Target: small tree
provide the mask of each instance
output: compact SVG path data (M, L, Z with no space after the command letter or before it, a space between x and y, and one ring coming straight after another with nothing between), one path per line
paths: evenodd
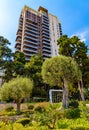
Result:
M11 98L14 99L17 105L17 110L18 114L20 111L20 107L21 101L25 98L29 97L32 91L33 85L33 83L30 79L21 77L18 77L14 79L8 82L9 83L4 83L2 87L0 92L1 96L2 101L3 100L6 100Z
M79 70L76 62L70 57L61 56L58 56L54 57L50 59L44 61L42 69L42 74L44 82L50 84L52 86L58 86L63 88L63 105L64 107L68 107L69 103L68 102L68 94L69 88L68 88L70 83L74 83L72 82L77 81L81 79L81 74L80 70Z

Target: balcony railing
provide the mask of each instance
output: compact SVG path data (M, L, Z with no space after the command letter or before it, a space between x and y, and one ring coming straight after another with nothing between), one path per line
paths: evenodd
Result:
M42 31L43 36L44 34L49 35L49 30L48 32L46 31Z
M24 46L33 48L38 49L38 46L35 45L35 46L31 44L24 44Z
M30 40L28 40L24 39L24 42L31 43L35 45L38 45L38 42L33 42Z
M49 26L45 25L42 25L42 30L43 28L49 30Z
M37 35L39 33L36 31L33 32L27 28L23 29L26 31L24 32L28 32L32 34Z
M47 52L47 53L51 54L51 50L45 49L43 49L43 52Z
M36 38L38 38L38 35L36 34L34 34L30 32L25 31L24 34L25 36L25 34L30 35Z
M49 33L49 29L42 27L42 31L45 31Z
M29 41L32 40L34 40L35 43L36 41L37 43L38 39L30 36L25 36L23 37L29 39Z
M26 27L25 28L24 30L26 30L32 33L38 34L38 31L31 30Z
M42 40L49 42L51 40L48 38L43 37Z
M51 46L48 46L43 44L43 49L46 48L50 50L51 48Z
M35 27L30 26L27 24L24 26L28 27L29 31L30 29L36 31L37 31L39 30Z
M43 53L43 56L50 57L51 57L51 54Z
M43 41L43 43L42 41L43 45L47 45L48 46L49 45L50 47L50 42L47 42Z
M35 23L37 23L37 20L35 20L35 21L31 19L26 17L27 22L28 21L31 21Z
M45 23L42 23L42 26L49 28L49 25Z
M28 22L26 20L26 25L30 26L34 26L32 27L37 28L38 25L36 24L32 24L34 23Z
M45 38L49 39L51 38L47 35L43 34L42 37Z
M26 48L23 48L23 51L27 51L31 53L31 52L36 53L37 53L37 50L30 49Z

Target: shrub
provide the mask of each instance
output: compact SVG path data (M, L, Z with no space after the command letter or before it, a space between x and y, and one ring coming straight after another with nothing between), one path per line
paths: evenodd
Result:
M59 123L58 121L57 126L57 127L63 129L68 128L68 126L67 122L63 122Z
M59 118L61 119L65 118L65 110L61 109L59 112Z
M78 108L79 104L77 100L71 100L69 103L69 107L76 108Z
M85 126L86 127L82 126L74 126L76 127L71 127L71 130L89 130L89 127Z
M34 105L28 104L28 109L32 110L34 107Z
M75 119L80 117L80 110L81 109L77 108L72 109L74 108L70 108L66 110L65 111L65 117L69 119Z
M16 122L16 123L20 123L24 126L30 123L31 123L31 119L29 118L20 118L22 119L18 119Z
M12 111L14 108L13 106L7 106L5 110L8 112Z
M35 111L40 112L40 113L45 111L45 108L42 106L37 106L35 109Z

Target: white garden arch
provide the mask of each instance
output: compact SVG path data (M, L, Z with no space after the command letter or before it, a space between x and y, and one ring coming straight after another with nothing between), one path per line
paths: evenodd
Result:
M63 90L55 89L50 89L49 92L49 101L52 103L56 103L60 102L62 98L62 94Z

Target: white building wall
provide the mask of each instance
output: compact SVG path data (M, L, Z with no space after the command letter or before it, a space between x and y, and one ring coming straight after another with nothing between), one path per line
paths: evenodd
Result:
M60 37L59 22L56 16L55 16L51 14L49 14L49 22L50 34L51 46L51 50L52 56L60 55L58 53L58 48L59 48L57 44L57 41Z

